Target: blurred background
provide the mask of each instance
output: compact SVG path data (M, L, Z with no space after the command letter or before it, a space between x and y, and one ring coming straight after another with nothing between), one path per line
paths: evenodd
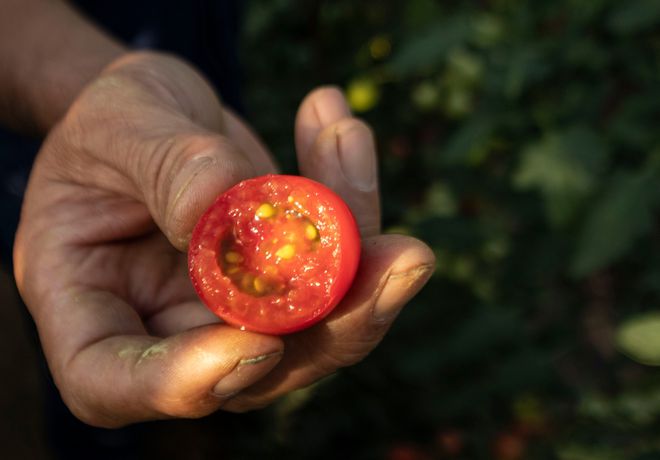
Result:
M289 173L295 172L292 126L296 108L307 92L321 83L342 85L355 112L373 125L379 146L385 231L415 235L431 245L438 259L437 270L425 290L404 310L385 341L366 361L286 398L265 411L241 415L220 414L201 420L150 424L142 458L386 459L390 460L461 459L660 460L660 341L660 228L656 211L660 203L660 0L609 0L353 1L251 0L246 7L241 57L245 75L245 101L248 117ZM10 428L18 433L7 442L24 442L41 457L42 420L22 426L17 391L39 394L32 373L11 390L4 414L12 414ZM37 351L25 347L3 359L33 359ZM110 433L102 436L110 449L118 440ZM38 415L38 397L29 399Z
M353 110L373 125L379 146L385 231L413 234L431 244L438 260L436 273L421 295L406 308L380 348L362 364L343 371L311 391L292 396L273 409L267 431L245 441L277 458L386 458L391 459L462 458L596 460L660 459L660 373L652 366L660 364L660 229L656 211L660 201L660 2L656 0L617 0L345 1L252 0L246 19L243 59L247 80L247 105L250 118L289 171L294 171L291 125L296 106L307 91L317 84L336 83L344 87Z

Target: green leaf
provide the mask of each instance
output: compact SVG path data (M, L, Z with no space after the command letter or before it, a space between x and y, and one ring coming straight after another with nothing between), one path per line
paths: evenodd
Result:
M660 312L651 312L636 316L626 321L618 328L616 336L617 347L625 354L636 361L644 364L657 366L660 365Z
M403 15L403 22L406 26L408 28L416 30L426 25L431 21L440 16L442 13L439 3L433 0L413 0L405 2Z
M514 176L514 185L521 189L536 189L543 193L548 219L554 226L562 226L568 223L580 209L586 197L591 194L598 182L599 176L605 166L609 156L608 150L600 138L589 129L580 127L561 132L549 133L539 141L524 149L518 169Z
M633 460L660 460L660 452L654 451L655 452L651 452L645 453L634 458L636 459Z
M648 28L656 24L660 21L660 3L656 0L629 0L619 3L619 7L613 11L608 19L608 27L614 32L620 34L628 34L638 32Z
M481 369L488 373L485 363L501 361L501 349L511 348L525 336L521 319L515 314L502 307L496 306L482 306L464 321L456 324L448 335L420 337L423 341L415 344L413 354L410 348L403 347L397 350L395 365L400 373L412 381L429 381L454 366L468 366ZM505 372L499 385L506 386L508 377ZM495 387L494 382L490 382L490 386ZM517 359L516 355L510 359Z
M582 277L613 262L625 254L639 237L650 230L652 222L652 208L657 200L657 182L651 174L637 174L626 172L615 175L606 189L596 202L588 214L581 230L577 246L570 268L572 276Z
M660 110L660 91L653 89L645 89L644 91L626 98L612 118L609 128L609 137L615 142L619 142L629 149L639 150L643 151L648 148L650 144L654 142L656 138L656 121L657 115Z
M623 460L627 458L625 454L609 446L569 444L569 445L559 447L557 453L559 460Z
M598 392L589 392L583 396L579 406L580 416L585 417L602 424L648 426L654 424L660 414L660 389L654 384L647 387L635 388L624 388L615 394L606 394Z
M424 207L428 216L447 217L455 215L457 207L456 199L451 189L445 184L440 182L436 182L428 189Z
M540 80L548 71L550 64L544 57L543 50L536 46L525 44L515 49L511 50L503 89L507 97L514 99L520 96L529 85Z
M448 141L442 153L442 162L446 164L471 164L472 154L475 149L481 149L489 141L496 126L496 119L488 113L481 113L472 117L465 123L461 127Z
M457 16L449 20L443 20L436 23L424 31L414 35L408 42L403 44L399 51L393 57L387 68L392 73L401 77L422 73L429 69L435 69L445 58L449 51L457 47L466 41L470 34L470 25L467 19L462 16Z
M484 47L489 47L498 43L504 35L505 29L505 25L502 20L502 18L494 14L488 13L483 13L472 18L472 23L473 33L472 40L478 45Z

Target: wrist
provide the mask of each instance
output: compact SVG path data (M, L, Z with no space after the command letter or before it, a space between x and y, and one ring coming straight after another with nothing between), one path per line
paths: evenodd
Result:
M22 91L27 95L29 107L31 111L26 121L32 124L31 131L40 135L45 135L65 114L73 102L84 87L96 78L107 64L125 52L122 47L107 43L99 46L89 48L73 55L59 56L52 60L35 64L37 71L42 77L35 80ZM34 73L28 70L28 78Z
M40 135L45 135L64 114L81 89L99 73L107 64L126 51L123 46L90 23L64 1L24 0L6 0L0 3L0 121L19 131Z

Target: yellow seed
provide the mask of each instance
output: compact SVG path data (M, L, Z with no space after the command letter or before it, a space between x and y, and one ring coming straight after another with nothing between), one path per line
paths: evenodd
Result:
M225 254L225 260L229 263L235 264L240 263L244 260L243 256L242 255L238 253L233 251L230 251Z
M292 244L286 244L279 249L277 250L276 255L278 257L285 260L290 259L295 255L295 246Z
M262 219L267 219L275 215L275 209L271 204L267 203L262 203L256 211L255 215L259 218Z
M317 238L318 236L318 232L315 226L311 224L308 224L305 229L305 235L308 240L313 240Z
M246 273L243 277L240 282L241 286L241 289L245 292L249 292L250 288L253 286L254 280L254 275L249 273Z
M265 279L261 276L257 276L254 280L253 284L254 286L255 291L260 294L265 292L267 288L267 284Z
M293 203L294 199L291 195L289 196L288 196L287 200L289 203Z
M240 271L240 267L234 265L229 267L226 270L226 274L231 275L238 273Z

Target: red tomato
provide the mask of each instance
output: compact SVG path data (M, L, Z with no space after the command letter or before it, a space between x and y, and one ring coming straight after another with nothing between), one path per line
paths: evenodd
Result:
M420 447L413 444L402 443L391 446L387 453L386 460L429 460L430 456Z
M360 239L355 220L348 207L333 191L314 181L300 176L267 175L241 182L220 196L201 218L194 229L189 248L189 273L197 293L210 310L230 324L248 330L275 335L291 333L310 326L325 317L339 302L351 285L359 263Z
M437 431L435 441L436 445L442 453L446 454L451 457L458 456L463 451L465 442L464 437L461 431L454 429L445 429L447 430Z
M494 456L497 460L520 460L524 457L527 444L525 439L511 432L505 432L499 434L493 443L492 448Z

